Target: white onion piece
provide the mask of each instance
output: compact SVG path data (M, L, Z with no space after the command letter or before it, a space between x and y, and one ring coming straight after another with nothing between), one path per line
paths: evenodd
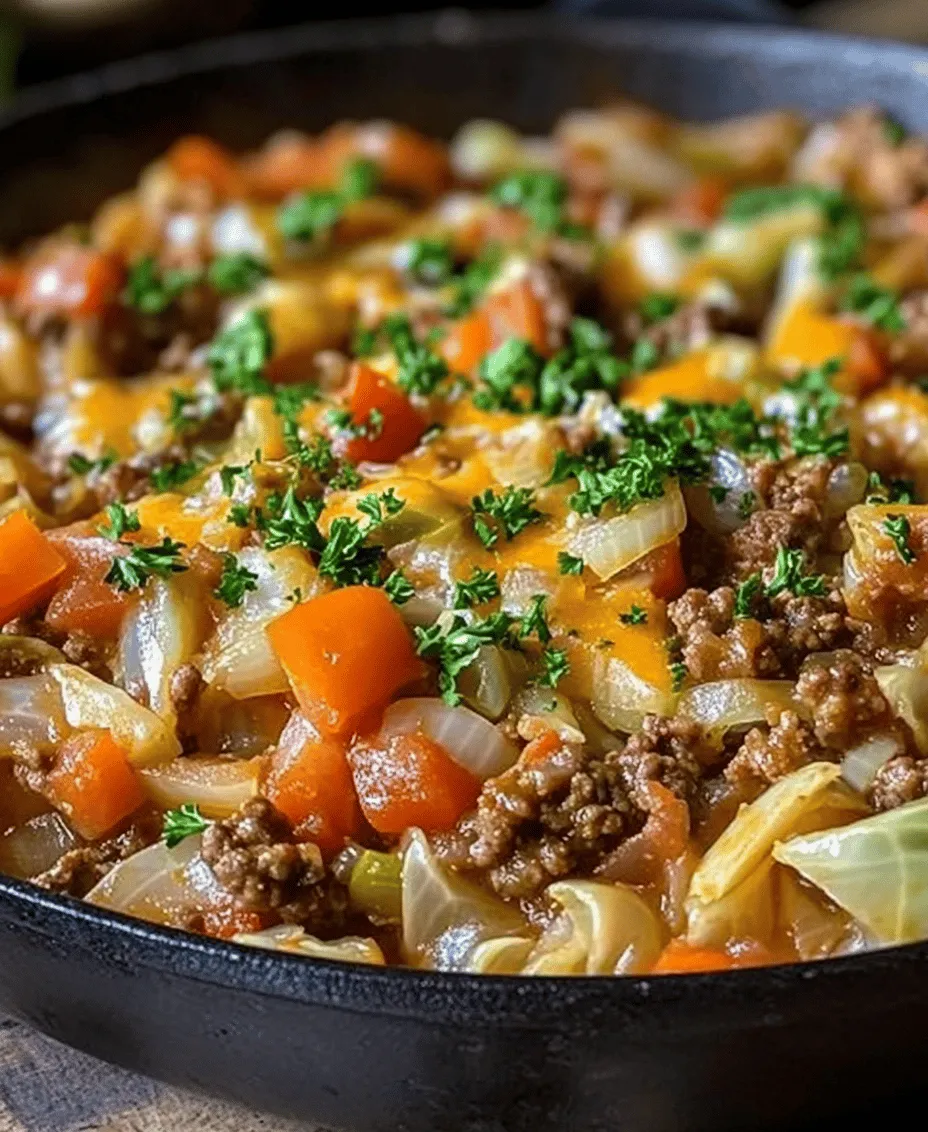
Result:
M125 619L120 641L121 674L123 686L131 690L141 686L147 691L149 707L171 727L175 727L177 716L170 694L172 678L181 666L190 662L198 650L206 633L205 614L206 608L205 593L197 577L190 572L165 579L154 579L147 587L136 609Z
M293 954L303 955L311 958L383 966L385 959L381 950L373 939L358 937L345 937L330 941L323 941L306 933L301 927L286 924L277 926L254 933L240 933L233 936L233 942L247 946Z
M0 871L14 877L25 879L33 878L49 869L68 851L78 845L78 839L58 813L48 813L39 815L12 829L0 838Z
M176 808L186 803L196 804L204 816L211 819L221 819L232 815L246 802L257 794L259 781L264 765L264 759L259 757L248 760L239 760L204 758L179 758L167 765L141 770L141 777L146 791L155 803L164 809Z
M265 632L267 625L292 607L292 594L299 588L304 601L316 595L321 588L318 576L305 553L294 546L268 552L258 547L247 547L237 555L239 563L256 575L256 589L245 594L242 605L225 614L203 654L201 671L207 683L227 692L236 699L283 693L289 691L289 684Z
M636 271L650 288L657 290L675 290L682 280L689 265L689 257L681 248L674 228L668 224L649 223L638 225L629 232L627 238L627 250Z
M869 788L881 767L892 758L901 753L900 742L893 736L878 736L867 740L847 752L841 762L841 776L854 789L862 794Z
M139 766L169 761L180 753L181 747L172 729L152 711L138 703L122 689L103 681L74 665L51 665L49 672L59 686L67 724L77 730L98 728L110 731L115 741L126 750L129 760Z
M598 655L595 662L591 706L596 716L610 730L630 733L639 729L645 716L651 713L666 717L673 714L676 700L676 696L650 684L633 672L629 666L617 658L605 658Z
M579 724L570 702L566 697L550 689L542 688L535 684L529 684L520 693L515 705L516 710L519 714L517 729L521 738L530 741L547 732L554 731L562 741L583 744L587 739Z
M180 912L191 904L193 897L185 876L185 869L199 853L201 840L200 836L190 836L170 850L162 841L142 850L116 865L85 897L89 903L159 923L168 923Z
M414 828L408 832L402 871L402 921L405 958L410 964L444 970L466 970L477 945L487 940L507 936L526 936L527 924L521 913L486 890L444 869L434 856L422 831Z
M419 697L396 701L384 713L380 734L383 740L388 740L397 736L420 732L440 746L461 766L482 780L499 775L518 759L518 750L496 726L477 713L464 706L450 706L438 698Z
M708 486L703 484L687 486L683 491L690 514L703 527L711 533L721 535L729 534L743 526L747 518L742 512L744 497L752 492L750 477L742 460L733 451L722 449L710 456L711 475L710 484L725 488L727 494L719 501L714 500Z
M630 511L611 518L592 520L579 528L570 538L568 548L571 553L582 558L584 562L601 580L606 580L647 554L669 542L682 532L686 525L687 513L679 486L674 482L667 482L663 497L634 506Z
M889 703L893 713L909 725L920 750L928 754L928 671L920 667L912 667L900 664L877 667L874 676L881 691Z
M0 757L11 757L19 749L34 748L42 752L50 752L65 735L68 730L59 690L55 680L46 674L32 676L14 677L0 680Z
M678 713L701 725L711 735L719 741L727 731L765 722L768 708L787 710L795 707L792 696L793 684L789 681L742 678L712 682L694 686L682 694L678 702Z
M856 462L841 464L834 469L829 478L824 502L824 511L827 517L843 516L852 507L862 502L865 496L869 479L869 474L865 466Z
M478 119L466 123L453 138L450 147L451 164L456 174L463 180L481 182L496 179L521 165L523 148L520 136L506 124L492 120Z
M261 260L267 258L268 250L266 241L254 222L253 216L247 206L240 204L227 206L215 215L212 227L212 242L214 250L217 254L227 254L248 253Z
M486 645L480 649L473 663L462 672L458 680L458 689L466 703L486 719L496 721L503 715L509 702L513 684L514 668L517 663L526 664L521 654L492 645Z
M522 616L528 612L535 597L539 595L550 597L555 593L557 582L550 574L531 566L519 565L508 571L503 578L500 588L501 592L501 609L513 616Z

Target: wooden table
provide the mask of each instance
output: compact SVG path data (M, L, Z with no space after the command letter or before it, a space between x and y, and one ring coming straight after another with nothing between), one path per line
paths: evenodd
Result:
M214 1101L159 1084L75 1052L14 1021L0 1018L0 1132L325 1132L317 1127L254 1114L236 1106Z

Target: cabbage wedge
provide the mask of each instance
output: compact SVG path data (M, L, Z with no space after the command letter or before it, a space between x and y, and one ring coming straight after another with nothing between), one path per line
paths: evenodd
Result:
M773 855L777 861L790 867L824 892L857 920L882 944L898 944L924 939L928 934L928 797L842 827L792 838L774 846Z

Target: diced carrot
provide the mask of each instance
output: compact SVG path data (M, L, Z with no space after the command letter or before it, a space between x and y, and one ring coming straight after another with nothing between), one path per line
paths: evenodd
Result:
M54 248L41 251L24 265L16 297L17 306L26 314L43 314L77 318L87 318L100 315L121 287L124 272L119 259L113 255L75 244L61 244Z
M275 143L247 159L244 168L249 192L262 198L279 199L302 189L311 189L331 186L331 177L319 144L310 138L295 136Z
M674 600L686 590L687 582L680 550L680 542L678 538L651 552L637 564L637 568L649 575L649 587L656 597L666 600Z
M775 365L810 367L820 365L833 359L839 360L843 365L835 380L837 389L858 396L871 391L888 380L889 368L877 335L871 330L851 321L823 314L804 304L798 304L781 319L774 333L767 351L769 360Z
M355 437L345 444L344 453L353 462L370 461L389 464L414 448L426 427L426 421L402 391L389 379L363 363L355 363L348 404L355 424L366 428L369 435ZM376 419L370 419L373 412Z
M729 187L724 179L714 176L703 176L678 192L671 203L671 209L675 217L683 221L702 227L707 227L715 222L720 216L729 192Z
M323 853L331 855L339 851L347 840L359 834L360 810L343 742L332 738L317 739L310 737L299 750L275 753L264 785L265 795L293 825L297 835L315 842Z
M235 159L230 152L213 140L205 137L191 135L178 140L167 153L166 161L178 178L187 181L199 181L207 183L217 195L226 198L242 194L244 187L244 180Z
M858 334L854 337L845 366L849 387L842 390L856 396L863 396L884 384L890 376L890 368L885 351L876 333L870 332L863 328L858 328ZM839 376L836 386L841 390L842 382Z
M134 594L120 592L104 581L115 554L114 544L109 540L95 534L91 523L80 523L51 532L48 538L62 558L65 567L58 584L58 588L47 609L45 619L52 628L66 633L79 632L101 639L113 639L118 635L124 616L138 601Z
M0 262L0 300L13 298L21 285L22 270L19 264L7 260Z
M79 733L66 740L60 748L55 764L47 779L48 798L66 817L69 823L79 835L89 840L94 840L106 834L138 808L145 800L144 790L128 760L125 750L114 741L108 730L93 730Z
M724 971L735 969L739 964L725 952L691 945L681 940L672 940L660 954L650 974L674 974Z
M527 769L532 767L541 765L548 761L557 749L563 745L562 741L556 732L552 730L545 732L528 743L522 750L519 761L520 765Z
M541 302L527 281L522 280L513 286L489 296L483 307L489 322L493 346L499 346L511 338L525 339L542 354L550 354L544 309Z
M712 373L710 352L706 350L696 350L675 362L630 379L622 389L623 400L636 407L646 408L656 404L666 397L690 402L703 401L719 404L732 404L743 395L743 386L738 382L717 377Z
M925 198L909 210L908 215L908 223L910 230L924 236L928 236L928 198Z
M41 533L24 511L15 511L0 523L0 624L34 608L53 591L56 579L67 569L65 560L46 535Z
M394 736L383 746L375 740L357 743L348 754L359 799L366 818L378 832L397 835L413 825L429 832L451 828L462 814L475 803L481 788L481 781L454 761L442 747L424 735L417 733Z
M304 714L323 735L347 734L365 714L385 706L397 690L421 677L424 667L415 652L412 639L397 609L379 588L354 586L336 590L294 607L268 626L267 631L273 648L284 669Z
M393 188L406 189L426 197L437 196L449 187L451 179L450 164L446 146L406 126L392 124L382 137L379 132L380 126L372 128L378 131L375 144L370 143L371 133L362 131L365 154L380 164L384 182Z
M492 348L491 327L485 311L477 311L470 314L453 324L439 346L439 352L454 373L470 374Z

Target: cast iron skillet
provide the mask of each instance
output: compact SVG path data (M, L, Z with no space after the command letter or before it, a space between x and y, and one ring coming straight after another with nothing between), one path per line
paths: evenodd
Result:
M362 1132L666 1132L821 1127L877 1113L883 1122L921 1100L928 1043L928 943L824 963L704 976L601 980L482 978L366 968L268 954L152 926L43 892L26 883L0 879L0 1005L65 1042L141 1072L242 1100L251 1105ZM928 53L914 49L785 31L634 23L551 23L522 17L478 20L452 14L436 19L305 27L140 60L30 93L0 117L0 239L14 240L85 215L104 197L131 184L139 168L181 132L206 131L234 146L254 145L280 125L319 128L340 117L391 116L443 134L470 116L498 116L532 132L545 130L559 111L621 90L687 117L709 117L786 104L824 113L869 99L880 102L909 127L928 129Z

